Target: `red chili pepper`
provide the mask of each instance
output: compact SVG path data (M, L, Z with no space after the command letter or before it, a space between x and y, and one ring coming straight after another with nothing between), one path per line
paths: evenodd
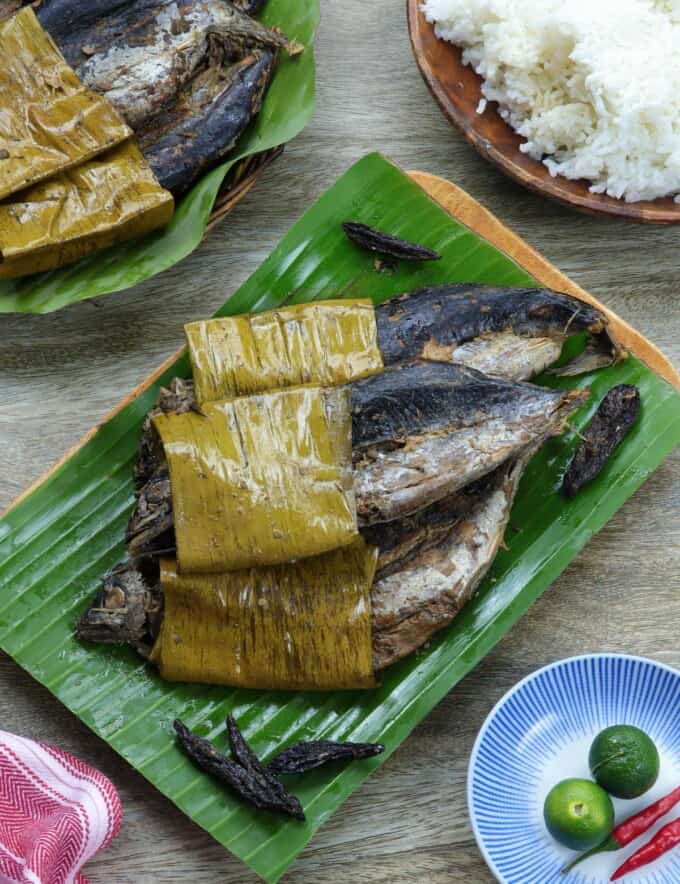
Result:
M615 871L610 880L613 881L645 865L650 863L680 844L680 817L662 827L652 839L638 850Z
M618 825L609 837L595 847L579 856L574 861L564 868L561 872L566 873L583 860L591 856L602 852L619 850L648 830L654 823L669 812L674 806L680 802L680 785L669 794Z

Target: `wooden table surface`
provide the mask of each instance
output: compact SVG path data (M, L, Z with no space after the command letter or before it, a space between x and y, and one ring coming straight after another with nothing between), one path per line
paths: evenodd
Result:
M322 0L323 19L318 38L318 109L311 124L231 216L218 227L206 243L182 265L137 288L45 316L0 317L0 509L6 505L181 343L183 322L209 315L260 263L292 223L352 162L377 148L407 168L418 168L447 177L465 188L567 273L651 338L678 365L680 361L680 229L633 226L581 216L537 198L508 181L478 157L442 117L421 80L411 56L404 10L398 0ZM477 669L460 683L391 758L317 836L284 880L300 884L416 881L481 884L492 880L474 843L467 816L465 796L466 767L475 736L490 708L513 683L538 667L564 656L593 651L631 652L680 667L680 454L676 451ZM118 787L126 812L118 839L86 868L92 882L252 882L254 876L183 815L10 660L0 654L0 727L62 746L102 769Z

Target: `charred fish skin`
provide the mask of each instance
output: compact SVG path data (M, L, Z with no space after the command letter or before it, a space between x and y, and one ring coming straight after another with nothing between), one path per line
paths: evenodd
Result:
M38 11L39 20L55 40L66 59L86 85L105 94L134 130L160 113L174 101L189 80L215 60L214 50L218 48L217 60L221 68L224 62L241 60L257 48L277 49L287 45L287 38L279 32L268 29L224 0L132 0L107 4L101 0L84 4L79 0L47 0Z
M377 574L371 593L373 637L373 669L378 673L422 647L434 634L451 623L463 607L471 598L493 562L503 539L521 477L534 448L518 461L504 465L481 484L466 490L444 505L454 517L448 530L441 534L434 543L428 537L410 550L409 554ZM445 528L445 518L440 528Z
M517 409L525 407L529 413L547 403L560 403L564 397L564 393L526 383L516 383L487 375L462 365L439 362L415 362L353 382L351 386L352 442L354 451L382 444L402 443L411 437L469 427L491 419L505 419Z
M460 363L487 373L515 380L526 380L542 372L559 358L563 344L570 336L585 332L598 342L602 365L621 357L621 349L608 333L606 318L599 310L578 299L546 289L506 288L475 284L446 284L415 291L384 302L376 308L378 340L385 364L392 365L418 359Z
M268 29L226 0L87 0L44 0L38 16L84 84L105 95L137 133L138 140L160 183L176 195L182 195L201 175L223 158L259 111L275 66L277 50L287 46L291 52L300 49L277 30Z
M156 120L140 132L139 145L159 182L176 196L180 196L205 172L217 164L234 146L249 124L259 113L275 67L276 55L269 50L262 50L231 67L229 80L213 96L208 86L204 87L207 95L203 98L198 90L181 103L181 113L169 113L162 126ZM187 108L192 108L192 98L196 98L196 105L187 116Z

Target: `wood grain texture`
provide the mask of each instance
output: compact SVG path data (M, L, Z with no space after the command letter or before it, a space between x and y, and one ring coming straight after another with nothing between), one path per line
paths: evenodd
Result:
M406 168L420 168L456 181L571 278L655 342L677 367L680 362L680 316L676 302L680 260L673 228L635 226L583 216L532 195L483 161L439 112L412 62L404 11L390 0L325 2L318 43L319 106L312 125L286 151L231 216L219 224L198 251L177 268L133 290L83 303L53 315L3 318L0 324L0 509L5 506L182 343L182 323L211 314L262 261L295 219L354 161L370 150L381 149ZM677 627L680 617L680 455L669 459L476 670L459 684L407 741L322 830L284 880L293 884L364 884L407 884L420 879L437 884L493 884L469 830L465 800L466 766L475 735L492 706L513 683L541 665L572 654L600 650L638 653L680 667ZM0 727L55 743L91 762L111 777L120 791L126 814L120 837L86 868L92 884L175 882L254 884L256 879L158 793L8 658L0 656Z
M680 207L672 197L635 203L627 203L604 194L592 194L589 189L589 182L582 180L572 181L562 177L552 177L544 164L519 151L523 140L497 113L497 104L491 101L483 113L476 113L480 101L482 80L473 70L462 63L462 52L459 48L436 37L433 25L427 21L421 10L422 0L406 0L410 34L415 57L424 79L445 114L455 123L472 146L483 156L525 187L587 213L617 216L632 221L667 224L680 222Z

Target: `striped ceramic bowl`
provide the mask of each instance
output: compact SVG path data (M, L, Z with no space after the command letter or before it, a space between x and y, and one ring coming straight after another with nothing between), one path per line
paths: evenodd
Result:
M600 730L615 723L639 726L654 739L661 757L661 773L655 786L641 798L630 801L614 800L617 822L632 815L680 785L680 672L645 658L620 655L600 654L569 658L536 671L513 687L491 711L476 740L470 763L468 781L468 802L472 825L480 850L500 884L604 884L619 865L668 821L680 816L679 807L624 850L592 857L565 876L559 871L575 854L555 842L544 827L542 813L544 798L553 785L568 777L590 778L587 761L590 744ZM621 880L626 884L680 884L680 848Z

